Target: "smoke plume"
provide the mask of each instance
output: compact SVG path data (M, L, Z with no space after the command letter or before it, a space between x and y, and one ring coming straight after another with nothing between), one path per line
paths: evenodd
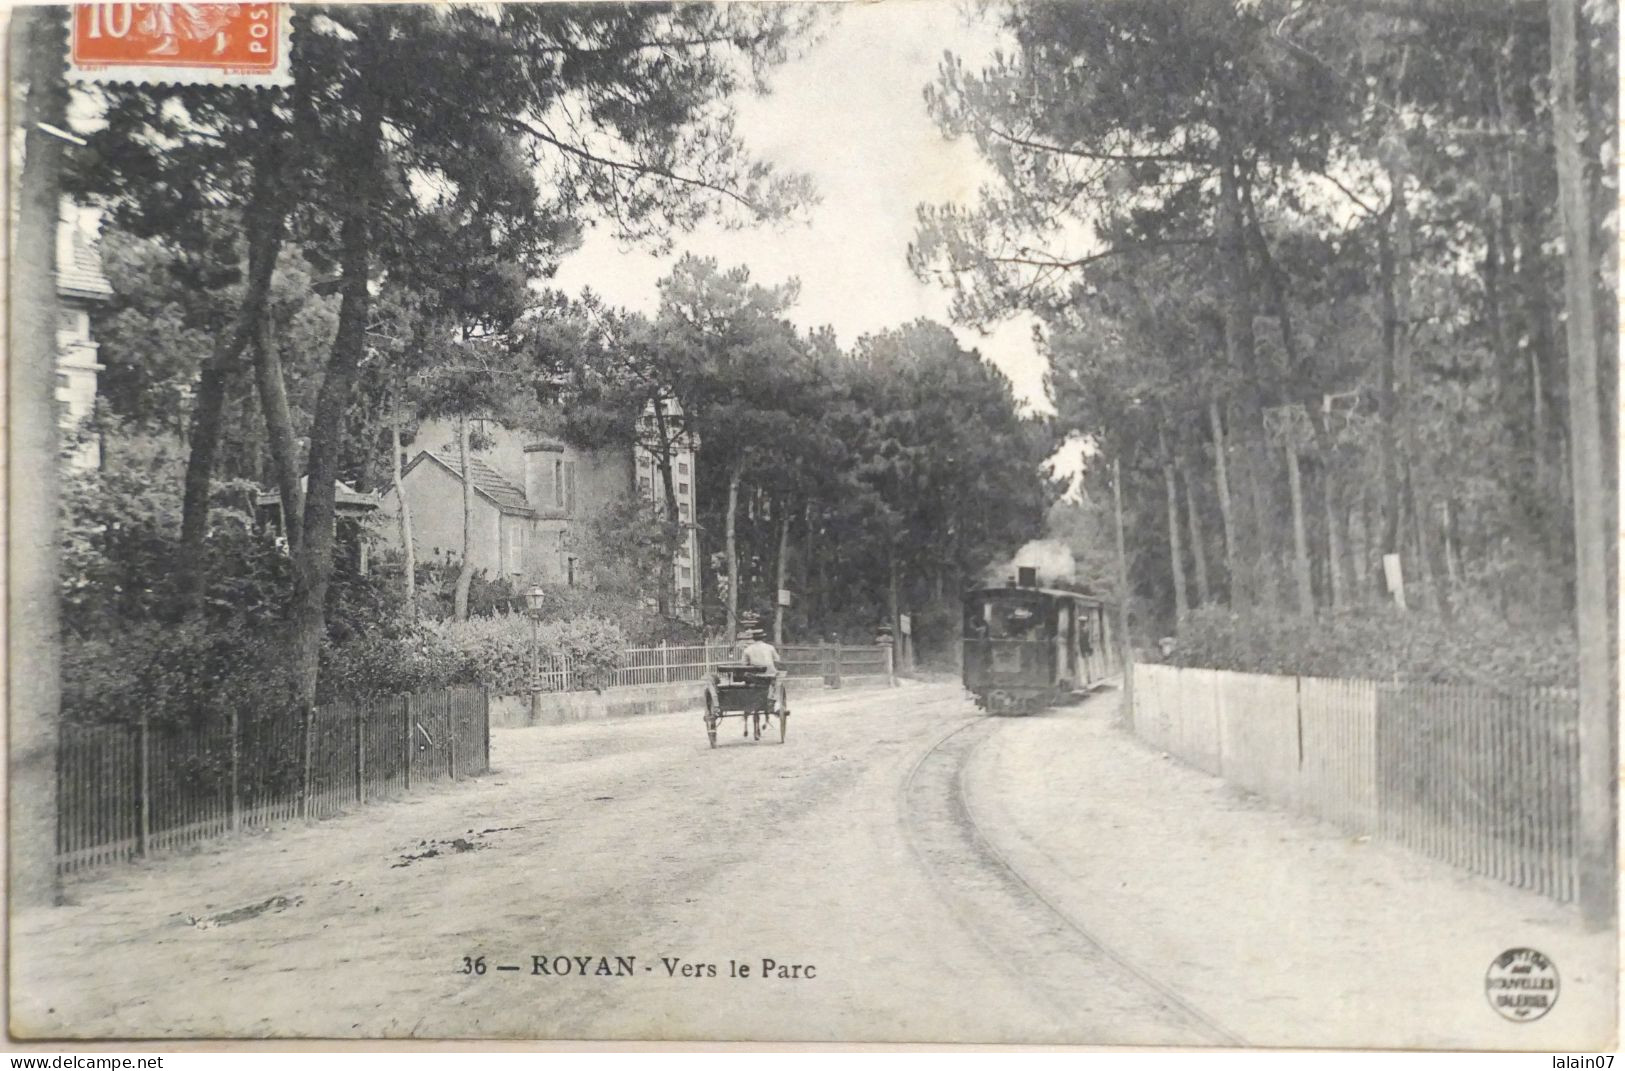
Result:
M1043 585L1074 581L1076 569L1073 551L1063 542L1052 539L1038 539L1026 543L1008 560L991 565L983 574L983 583L989 585L1001 585L1016 577L1019 566L1036 568L1039 584Z

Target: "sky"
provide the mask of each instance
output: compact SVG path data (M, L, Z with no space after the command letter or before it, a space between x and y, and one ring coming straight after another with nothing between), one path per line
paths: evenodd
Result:
M944 51L952 51L974 66L993 52L997 29L968 23L953 0L854 0L825 25L822 41L770 75L771 95L740 100L739 132L753 153L787 170L811 175L822 201L808 211L806 224L732 232L710 225L680 238L666 258L621 245L602 231L591 232L583 248L563 261L554 284L573 294L587 285L613 303L650 314L657 304L656 283L685 251L716 258L723 267L745 264L756 282L773 286L793 277L800 281L800 300L790 317L803 327L831 325L845 347L861 336L926 316L952 326L967 347L976 348L1010 377L1019 400L1036 411L1051 411L1043 390L1044 362L1031 341L1031 321L1021 317L997 325L987 334L950 322L948 291L915 278L905 260L920 202L971 202L990 172L968 139L952 142L943 137L924 106L924 87L934 80Z

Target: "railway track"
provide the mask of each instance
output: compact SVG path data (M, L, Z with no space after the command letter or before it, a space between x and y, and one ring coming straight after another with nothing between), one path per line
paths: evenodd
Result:
M941 897L996 964L1054 1012L1058 1039L1084 1044L1242 1046L1247 1042L1185 999L1176 990L1111 947L1084 922L1061 908L1001 853L977 821L965 791L965 770L978 748L1004 724L1001 718L968 718L938 738L919 758L905 777L900 798L907 841Z

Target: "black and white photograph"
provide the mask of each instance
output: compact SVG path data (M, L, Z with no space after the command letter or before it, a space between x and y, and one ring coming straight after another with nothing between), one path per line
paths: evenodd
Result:
M1618 20L1613 0L722 0L688 3L69 3L9 11L7 1010L10 1045L348 1042L1079 1046L1100 1049L1604 1053L1618 1046Z

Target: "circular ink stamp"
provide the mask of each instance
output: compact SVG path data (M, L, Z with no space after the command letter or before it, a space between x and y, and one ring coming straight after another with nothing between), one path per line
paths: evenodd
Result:
M1512 1022L1532 1022L1545 1016L1556 1003L1560 990L1559 974L1554 964L1540 952L1527 948L1513 948L1502 953L1490 964L1485 977L1486 996L1493 1009L1503 1017Z

